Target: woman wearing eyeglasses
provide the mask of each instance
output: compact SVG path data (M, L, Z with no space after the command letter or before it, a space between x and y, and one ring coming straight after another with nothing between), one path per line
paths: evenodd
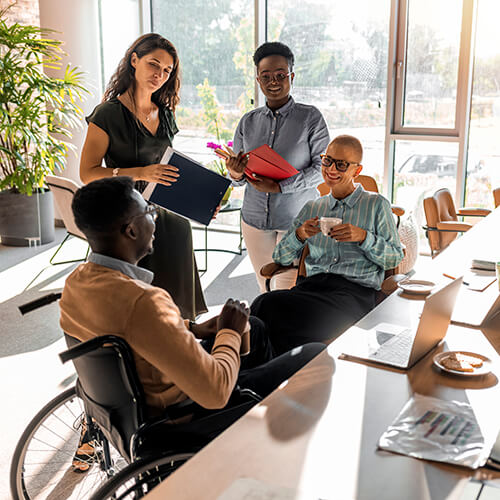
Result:
M389 201L380 194L366 191L353 180L360 174L363 151L360 141L352 136L340 135L331 142L322 158L322 175L331 193L319 199L307 202L296 217L290 229L276 247L273 256L274 261L282 265L288 265L301 254L307 243L310 252L305 259L306 278L301 277L296 286L289 290L276 290L256 298L251 307L251 314L264 321L270 334L272 344L276 353L285 352L294 347L312 341L321 342L334 339L371 310L376 304L376 291L381 289L385 271L396 267L403 258L403 251ZM322 217L335 218L341 221L324 234L320 229L318 220Z
M319 110L313 106L296 103L290 94L295 75L293 71L294 56L288 46L278 42L269 42L259 46L254 55L258 83L266 99L266 105L253 110L243 116L236 129L233 148L238 154L227 160L226 165L235 185L246 185L242 213L242 230L245 242L261 291L265 292L265 282L259 272L264 264L271 262L273 250L305 203L320 196L315 187L322 182L320 161L320 155L327 147L329 140L327 125ZM294 177L277 182L268 177L256 176L250 181L244 174L247 159L244 154L266 143L299 171ZM295 282L295 275L285 273L277 278L277 288L289 288Z
M141 36L129 48L119 64L106 89L103 100L87 119L89 125L81 156L80 175L83 182L87 183L100 178L121 175L131 176L136 182L137 189L142 192L149 181L169 186L178 179L177 168L159 163L177 131L174 113L179 100L179 59L175 47L160 35L151 33ZM139 265L154 272L153 284L168 291L180 309L183 317L194 320L197 315L207 310L204 299L193 251L191 227L188 220L159 207L154 242L154 252L140 261Z

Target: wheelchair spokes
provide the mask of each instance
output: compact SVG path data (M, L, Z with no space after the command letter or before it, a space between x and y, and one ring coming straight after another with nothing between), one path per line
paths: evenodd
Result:
M110 453L110 462L106 465L104 459L104 443L102 437L97 429L87 429L94 444L92 454L87 457L80 456L79 460L87 466L85 472L76 473L73 463L81 441L82 431L85 425L83 403L72 388L66 391L43 408L32 421L21 438L15 452L11 472L11 484L19 499L81 499L86 498L114 473L115 469L123 468L126 463L113 448Z

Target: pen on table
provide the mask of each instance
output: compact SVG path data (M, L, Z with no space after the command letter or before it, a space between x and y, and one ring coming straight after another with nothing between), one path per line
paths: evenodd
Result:
M456 278L454 276L444 273L443 272L443 276L444 276L450 279L455 280ZM464 281L462 283L467 286L471 283Z

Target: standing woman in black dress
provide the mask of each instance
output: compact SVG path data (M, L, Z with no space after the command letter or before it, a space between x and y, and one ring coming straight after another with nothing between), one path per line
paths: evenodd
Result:
M136 182L136 187L142 192L148 182L158 182L168 186L177 180L178 175L176 167L159 163L167 147L172 145L173 136L178 132L174 116L175 108L179 101L179 61L176 49L169 41L157 34L146 34L137 39L127 51L107 87L101 104L87 117L88 129L81 156L80 169L80 178L85 184L100 178L121 175L131 176ZM139 264L155 273L153 284L167 290L179 307L184 318L193 319L199 314L207 310L202 291L193 251L191 227L188 220L166 210L160 210L156 228L153 254L144 258Z

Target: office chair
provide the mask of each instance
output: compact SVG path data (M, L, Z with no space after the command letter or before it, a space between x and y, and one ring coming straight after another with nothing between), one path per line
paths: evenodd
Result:
M442 188L435 192L432 196L424 198L424 210L427 224L424 228L428 239L432 258L448 246L451 242L455 240L458 234L469 230L473 224L459 221L458 216L487 216L491 211L486 209L471 207L464 207L456 210L454 202L450 191L446 188Z
M49 260L49 266L42 268L30 282L26 285L25 290L29 288L46 269L53 265L69 264L84 261L86 260L90 251L90 245L87 248L85 256L77 259L64 260L60 261L53 261L67 240L73 236L87 242L85 235L80 231L76 225L71 208L71 205L74 194L79 187L77 183L69 179L55 176L47 175L45 178L45 183L53 193L54 202L59 212L67 231L66 235Z
M72 236L79 238L85 241L87 241L85 236L78 228L74 220L71 205L74 194L80 186L75 182L70 179L49 175L45 177L45 183L53 193L55 204L60 214L67 232L65 237L56 250L49 261L51 265L57 265L78 262L86 260L89 252L89 247L84 258L55 262L54 259L66 241Z
M495 208L500 206L500 187L493 190L494 202L494 204Z

